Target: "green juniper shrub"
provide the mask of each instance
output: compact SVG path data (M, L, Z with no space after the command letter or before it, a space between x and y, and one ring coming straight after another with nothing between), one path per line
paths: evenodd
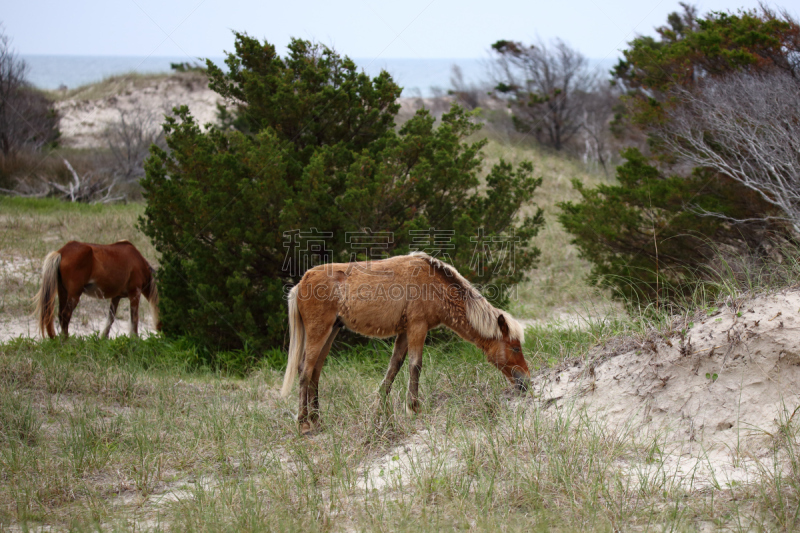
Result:
M437 124L427 111L421 111L398 130L394 127L401 89L385 71L373 78L359 72L354 62L326 47L295 39L289 44L287 57L280 58L271 44L237 33L235 51L227 56L228 73L208 61L210 87L232 103L223 127L202 130L183 106L165 124L168 151L153 147L142 184L148 203L140 225L162 255L160 277L161 313L165 334L189 336L216 350L260 350L284 344L286 331L285 292L308 265L298 258L299 243L292 236L313 230L321 243L318 260L333 261L407 253L430 227L447 234L448 259L472 281L492 288L485 293L500 305L508 298L508 290L534 266L539 250L530 242L543 224L542 211L521 217L520 208L530 202L542 178L534 178L530 162L515 167L501 161L481 180L484 140L469 143L466 139L480 128L466 111L455 105ZM508 253L494 253L486 263L473 262L474 238L480 235L514 235L513 266ZM347 232L392 235L378 252L354 249Z
M702 168L687 169L676 166L677 156L658 140L660 128L668 118L667 110L683 104L674 90L696 91L700 79L797 69L792 57L800 51L800 26L788 16L775 14L767 9L734 13L713 13L698 19L694 8L684 4L684 12L670 14L667 25L656 29L660 38L644 36L634 39L613 71L613 81L625 89L625 111L617 115L611 130L620 135L645 133L651 156L649 160L635 149L622 153L628 162L618 168L618 185L603 185L591 190L575 182L580 201L561 203L560 220L585 258L593 263L590 282L612 286L617 296L634 305L674 299L691 289L687 282L711 276L721 254L764 256L774 243L792 239L790 228L759 194L725 175Z
M796 71L797 65L793 58L800 50L800 28L796 22L786 16L779 16L764 7L761 12L746 11L735 14L712 12L704 18L697 18L695 7L684 5L684 13L670 13L667 25L656 29L659 39L648 36L638 37L630 42L621 59L612 71L613 80L627 90L628 111L626 118L646 129L658 123L664 117L664 107L675 103L670 97L670 90L676 86L691 88L706 77L718 77L740 72L758 73L776 69Z
M755 217L764 212L763 202L755 192L741 190L730 185L730 181L698 169L689 177L665 176L636 149L630 149L622 153L627 161L617 169L618 184L586 188L577 180L572 183L581 196L580 201L559 203L559 220L567 231L572 235L582 257L592 262L590 283L612 288L616 296L635 306L644 305L653 300L671 301L692 292L692 281L707 275L702 265L710 265L716 258L721 246L738 249L758 250L770 229L768 221L756 221L734 228L730 222L720 217L699 217L694 211L685 209L688 197L704 211L723 213L731 218L741 219Z

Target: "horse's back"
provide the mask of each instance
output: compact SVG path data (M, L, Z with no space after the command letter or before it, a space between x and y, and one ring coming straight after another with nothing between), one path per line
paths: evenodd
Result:
M335 309L347 328L365 335L376 337L392 336L405 330L407 326L409 306L414 304L422 296L419 287L429 281L427 264L414 257L406 256L397 256L392 258L370 262L332 263L316 267L307 271L299 285L300 310L315 308Z
M121 240L110 245L70 241L57 251L62 257L62 264L65 260L69 262L74 260L83 261L88 261L90 257L92 261L118 268L128 268L149 269L149 264L132 243L126 240Z
M114 297L118 295L126 295L130 290L139 288L150 279L150 268L148 263L131 242L125 240L106 245L71 241L58 250L62 257L60 268L62 279L69 292L75 292L85 289L90 293L102 294L106 297Z

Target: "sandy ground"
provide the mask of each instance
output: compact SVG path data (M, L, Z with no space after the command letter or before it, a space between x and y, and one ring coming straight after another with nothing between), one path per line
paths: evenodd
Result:
M800 290L796 289L732 302L689 319L677 320L667 334L652 333L641 339L616 339L582 357L540 374L534 380L534 393L511 407L526 409L538 405L555 416L586 411L611 430L655 442L676 479L699 485L714 483L747 482L772 455L782 425L792 417L800 404ZM417 461L432 460L434 435L418 435L365 467L363 477L364 488L387 488L402 482ZM83 297L70 325L72 335L89 335L100 332L105 324L108 302ZM0 313L0 342L17 337L38 337L36 319L28 313ZM16 280L29 286L41 267L36 261L27 259L0 259L0 274L6 288ZM110 335L116 336L130 333L128 300L122 301ZM140 305L140 335L147 335L153 331L147 303ZM639 476L657 475L646 464L630 463L619 468L635 469ZM445 464L455 460L447 450L440 450L434 455Z
M775 468L776 451L782 428L800 407L800 291L794 290L738 301L688 320L675 322L669 335L653 333L642 339L617 339L583 357L535 376L533 394L522 400L508 400L507 408L529 411L538 406L546 417L589 417L610 436L652 447L659 460L639 456L617 461L616 468L638 480L669 478L672 484L694 491L712 486L722 488L752 481ZM421 465L445 469L458 467L458 450L445 447L433 432L423 431L364 466L358 485L367 490L391 491L411 482ZM476 443L484 437L475 434Z
M687 320L675 322L669 335L651 334L642 340L618 340L594 351L582 360L574 360L537 377L535 397L554 410L587 409L610 428L658 443L659 450L668 455L667 462L677 478L699 484L742 482L755 474L771 457L782 426L793 416L800 403L800 290L789 291L737 301Z
M108 307L108 302L102 302L83 297L69 325L70 336L87 336L101 333L105 323L105 317ZM4 315L0 315L0 342L5 342L18 337L31 338L40 338L36 319L31 315L16 317ZM117 317L108 336L113 337L130 334L129 307L122 304L128 300L123 300L118 308ZM149 312L145 311L146 303L140 304L140 316L138 328L139 336L144 338L153 333L154 329L149 320ZM60 329L56 320L56 332L60 335Z
M785 468L785 458L779 455L781 430L800 407L800 289L732 301L685 319L676 319L668 332L653 332L643 337L614 339L579 358L534 376L532 393L523 399L507 397L505 407L523 415L524 424L532 425L534 416L590 418L608 437L647 446L650 442L658 460L648 460L645 454L634 454L618 459L613 467L632 479L643 482L669 479L669 484L698 492L710 487L724 488L758 480L765 473ZM435 427L426 427L362 466L356 486L366 493L381 493L389 497L418 480L420 473L462 468L462 451ZM218 481L211 478L193 481L186 478L162 486L153 495L138 503L150 515L168 503L193 496L187 485L199 482L211 490ZM89 335L102 330L108 302L83 298L70 328L74 335ZM34 317L0 314L0 340L37 335ZM2 260L0 266L6 280L38 270L36 262ZM111 335L128 334L128 307L122 304ZM147 306L143 304L139 331L146 336L151 330ZM488 437L469 428L464 428L479 447Z

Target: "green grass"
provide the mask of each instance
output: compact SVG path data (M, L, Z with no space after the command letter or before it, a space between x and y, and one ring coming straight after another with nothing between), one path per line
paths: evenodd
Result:
M148 240L135 227L138 218L144 211L144 203L114 204L89 204L62 202L54 199L24 198L0 196L0 247L6 256L31 257L43 256L48 252L59 247L69 240L82 240L88 242L108 243L123 239L131 240L147 257L155 259L154 249Z
M215 354L215 361L189 344L156 337L141 340L83 337L66 342L19 340L0 345L0 480L0 527L53 527L61 529L308 531L468 529L478 531L582 530L695 530L706 525L736 530L793 530L800 504L800 426L787 410L774 440L774 457L764 459L755 484L695 487L675 482L663 443L622 428L609 428L588 412L566 405L559 408L509 394L507 384L474 346L454 340L426 347L421 383L422 411L414 418L403 412L408 374L404 367L386 404L379 403L376 391L391 354L391 343L376 341L356 346L339 345L326 363L321 384L323 430L311 438L299 437L292 416L297 400L277 397L285 355L278 351L262 358L250 353ZM528 328L525 351L534 371L586 356L591 347L623 335L638 337L673 325L667 314L650 312L628 319L588 316L576 325L542 323ZM139 206L80 206L16 200L5 205L27 217L79 217L86 232L93 230L92 218L126 220ZM770 288L774 276L758 270L744 287L723 276L717 282L728 290ZM711 305L710 292L701 292L686 313ZM787 264L782 280L789 281L796 268Z
M340 351L327 361L321 384L323 431L310 438L300 437L290 415L296 400L277 397L282 372L263 364L240 378L209 369L189 347L155 338L145 340L84 338L49 342L15 341L0 346L0 480L0 525L48 526L59 529L308 531L469 529L477 531L584 530L693 530L706 522L734 529L789 529L797 523L792 514L799 503L795 470L779 475L768 471L756 486L694 490L673 482L668 475L645 479L633 474L639 464L669 473L656 444L620 429L612 430L580 410L547 408L530 398L520 399L509 394L506 383L473 346L460 342L426 348L421 385L423 409L415 418L403 413L407 373L402 371L386 404L380 405L376 392L392 347L382 342ZM554 362L568 353L581 353L594 339L575 332L557 338L552 331L534 358ZM777 449L798 452L798 426L787 414Z

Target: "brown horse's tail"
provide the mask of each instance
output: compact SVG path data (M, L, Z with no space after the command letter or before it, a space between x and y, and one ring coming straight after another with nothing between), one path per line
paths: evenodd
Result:
M151 279L149 285L149 291L148 302L150 306L154 326L159 332L161 329L161 324L159 316L159 296L156 275L156 269L150 266Z
M298 373L299 364L304 350L305 338L305 330L302 318L299 312L297 303L298 295L298 286L295 286L290 292L288 300L288 309L290 333L290 341L288 361L281 393L281 397L287 397L293 385L295 379Z
M59 269L61 260L61 255L57 252L51 252L46 256L42 270L42 280L40 288L38 292L34 298L36 306L35 314L38 318L39 330L43 338L46 332L51 339L55 337L54 321L55 315L55 299L58 288Z

